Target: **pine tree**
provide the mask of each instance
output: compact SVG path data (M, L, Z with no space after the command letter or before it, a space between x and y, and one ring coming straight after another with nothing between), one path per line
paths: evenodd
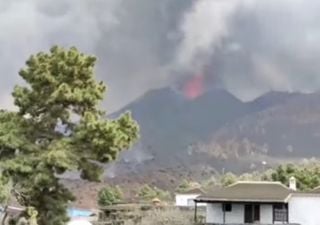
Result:
M13 91L14 103L19 108L17 112L0 110L0 170L3 176L12 182L15 195L20 204L27 207L33 207L38 213L38 223L42 225L61 225L68 221L66 210L70 201L76 200L71 192L61 183L57 175L60 175L67 171L80 171L81 178L91 181L98 181L103 171L101 165L116 159L120 151L131 147L138 137L138 126L128 112L115 120L106 119L105 112L99 110L98 106L103 99L107 87L101 82L95 82L94 69L96 58L79 52L76 48L65 49L55 46L47 53L41 52L32 56L27 60L26 65L19 73L25 82L26 86L16 86Z

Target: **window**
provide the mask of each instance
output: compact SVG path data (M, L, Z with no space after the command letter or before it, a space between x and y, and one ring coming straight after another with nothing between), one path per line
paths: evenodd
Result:
M232 204L228 203L224 203L226 204L223 204L223 211L227 212L231 212L232 210Z
M288 205L284 204L274 204L273 207L273 220L279 222L287 222L288 220Z

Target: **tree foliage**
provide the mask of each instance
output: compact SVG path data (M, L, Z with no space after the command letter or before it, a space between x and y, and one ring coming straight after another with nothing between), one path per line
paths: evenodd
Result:
M276 168L271 175L271 179L274 181L279 181L288 186L290 177L294 177L296 178L297 186L298 189L303 191L306 190L310 190L320 185L320 167L316 166L311 166L287 164L288 165L283 165Z
M59 180L57 175L74 170L80 171L82 178L92 181L98 181L103 171L101 164L115 160L119 152L130 147L138 137L138 126L128 113L115 120L106 119L104 111L99 110L98 106L103 99L106 88L102 82L96 82L94 72L96 58L81 53L75 48L65 49L55 46L48 53L42 52L32 56L27 60L26 65L19 73L26 85L15 87L13 92L14 102L18 109L17 113L3 110L0 113L0 150L1 170L3 175L11 180L18 200L23 206L34 207L38 213L38 223L44 225L58 225L63 224L68 220L66 210L69 202L75 200L74 196Z
M108 186L101 189L98 194L98 204L101 206L108 206L116 203L121 201L123 197L123 194L120 188L121 187L115 186L117 187L112 187Z
M0 174L0 204L6 204L6 203L8 200L10 196L10 190L11 186L7 179Z
M319 186L320 186L320 169L318 161L317 163L310 163L288 164L284 164L277 167L269 169L265 171L259 172L256 171L251 173L247 173L237 176L230 172L225 174L220 177L220 185L227 186L234 183L238 181L278 181L282 183L287 186L289 185L289 180L292 176L296 178L297 185L297 189L303 191L311 190Z
M200 183L192 181L187 181L189 180L184 179L178 186L176 189L176 191L181 193L189 191L193 189L201 189L202 187L202 185Z
M176 189L177 192L184 192L188 190L192 187L190 183L191 182L185 179L178 185L178 187Z
M148 185L143 185L138 192L138 197L144 200L151 200L155 198L159 198L161 200L166 200L170 199L170 193L166 191L160 189L156 187L151 187Z
M224 186L228 186L235 183L238 179L237 179L236 175L232 174L234 173L229 172L221 176L220 181L221 185Z

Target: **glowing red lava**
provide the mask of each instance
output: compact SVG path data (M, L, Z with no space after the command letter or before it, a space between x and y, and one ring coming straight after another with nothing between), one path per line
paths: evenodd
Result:
M187 81L185 85L183 87L183 92L186 98L190 100L193 100L202 95L204 91L204 80L203 75L195 75L191 80Z

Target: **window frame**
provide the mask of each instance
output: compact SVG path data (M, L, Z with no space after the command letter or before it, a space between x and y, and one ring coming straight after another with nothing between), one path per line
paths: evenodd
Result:
M223 203L222 208L223 211L226 212L232 212L232 203Z

